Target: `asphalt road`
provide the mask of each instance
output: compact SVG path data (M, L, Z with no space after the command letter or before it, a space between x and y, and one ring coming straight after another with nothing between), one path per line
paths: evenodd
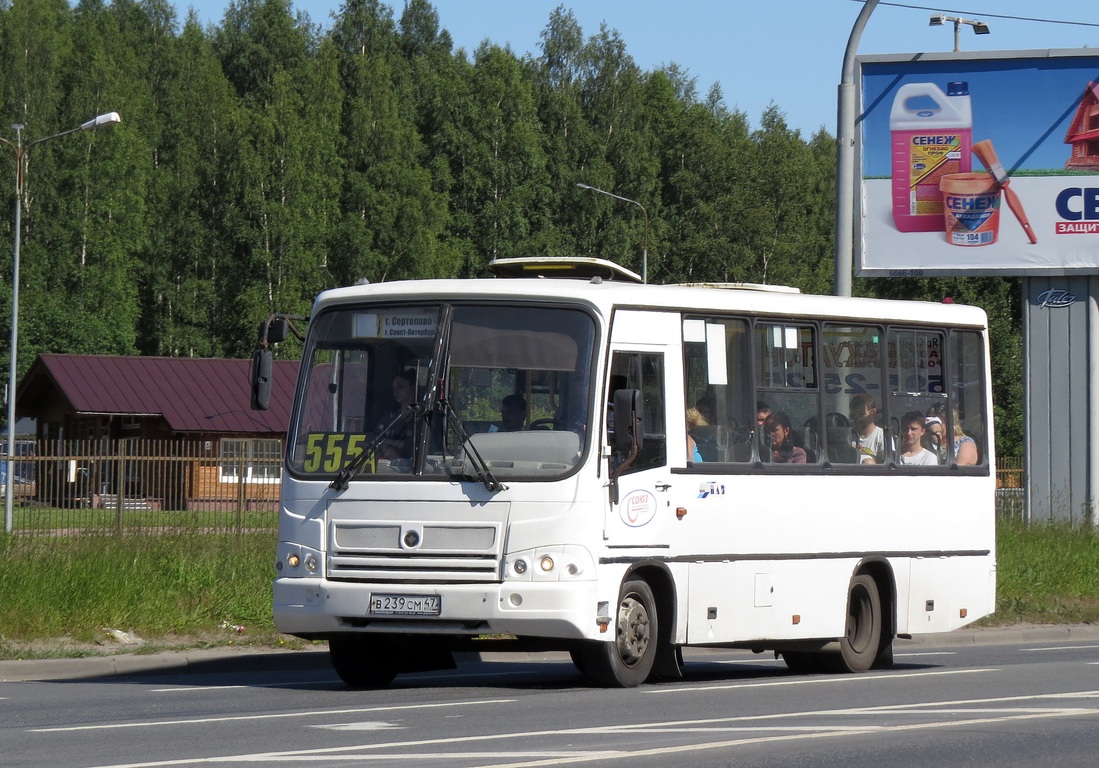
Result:
M592 689L562 654L497 656L463 660L456 671L401 676L385 691L351 691L341 684L320 651L265 653L224 650L122 658L0 663L0 764L25 767L247 765L431 766L469 768L587 765L665 768L672 766L1029 766L1095 766L1099 758L1099 628L1077 626L965 632L896 643L896 668L862 675L794 675L770 655L721 650L688 650L686 679L627 690Z

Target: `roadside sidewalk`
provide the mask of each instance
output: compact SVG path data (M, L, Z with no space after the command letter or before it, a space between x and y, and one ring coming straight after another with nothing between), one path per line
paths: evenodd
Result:
M328 668L330 663L326 645L321 644L304 650L283 650L236 646L147 654L122 652L103 656L63 659L0 661L0 682L68 680L145 675L215 674L221 672L298 670ZM924 647L950 647L1024 643L1064 643L1099 642L1099 624L1067 624L1063 625L1023 625L1007 627L967 629L949 633L924 635L894 641L896 650ZM492 653L483 654L484 658L493 661L512 660L516 661L547 658L567 660L569 655L562 653Z

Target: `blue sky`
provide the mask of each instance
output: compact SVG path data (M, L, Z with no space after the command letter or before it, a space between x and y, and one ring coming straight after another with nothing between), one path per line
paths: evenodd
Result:
M712 83L719 82L727 105L745 112L754 127L772 101L786 116L787 123L807 137L822 127L835 135L837 91L845 48L862 3L857 0L677 0L433 0L441 25L450 32L456 46L472 52L484 38L509 47L517 54L536 53L551 11L561 5L570 8L587 36L597 33L602 22L618 32L636 63L645 71L674 62L696 79L699 95L705 95ZM1040 3L1029 0L962 0L961 4L937 5L881 1L871 16L859 44L859 54L874 54L951 51L954 44L953 24L933 28L928 22L933 12L986 22L991 34L976 36L970 26L962 25L959 38L961 51L1018 50L1056 48L1099 48L1099 4L1094 0L1062 0ZM175 0L181 22L192 7L204 24L219 24L230 0ZM293 6L327 28L342 0L294 0ZM398 18L404 0L387 0ZM1078 24L1046 23L1038 19L1074 22Z

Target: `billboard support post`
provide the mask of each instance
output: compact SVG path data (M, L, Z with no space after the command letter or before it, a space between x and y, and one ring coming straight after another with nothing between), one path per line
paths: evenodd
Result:
M844 56L841 79L838 89L837 128L837 170L835 212L834 262L834 294L838 296L852 296L853 259L854 203L856 181L855 146L856 109L855 60L859 40L869 17L879 0L867 0L854 23Z

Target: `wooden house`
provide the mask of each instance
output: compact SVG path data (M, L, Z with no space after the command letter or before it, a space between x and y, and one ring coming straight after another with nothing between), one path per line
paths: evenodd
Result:
M153 507L188 509L228 506L254 497L263 501L277 498L283 442L289 419L298 367L297 361L276 361L270 410L250 410L250 360L54 354L40 354L17 387L16 414L36 419L39 465L37 493L56 497L73 496L102 505L101 497L107 494L145 500ZM82 488L69 488L80 479Z
M1099 170L1099 82L1090 82L1085 90L1069 125L1065 140L1071 147L1071 153L1065 167L1071 170L1085 170L1094 172Z

